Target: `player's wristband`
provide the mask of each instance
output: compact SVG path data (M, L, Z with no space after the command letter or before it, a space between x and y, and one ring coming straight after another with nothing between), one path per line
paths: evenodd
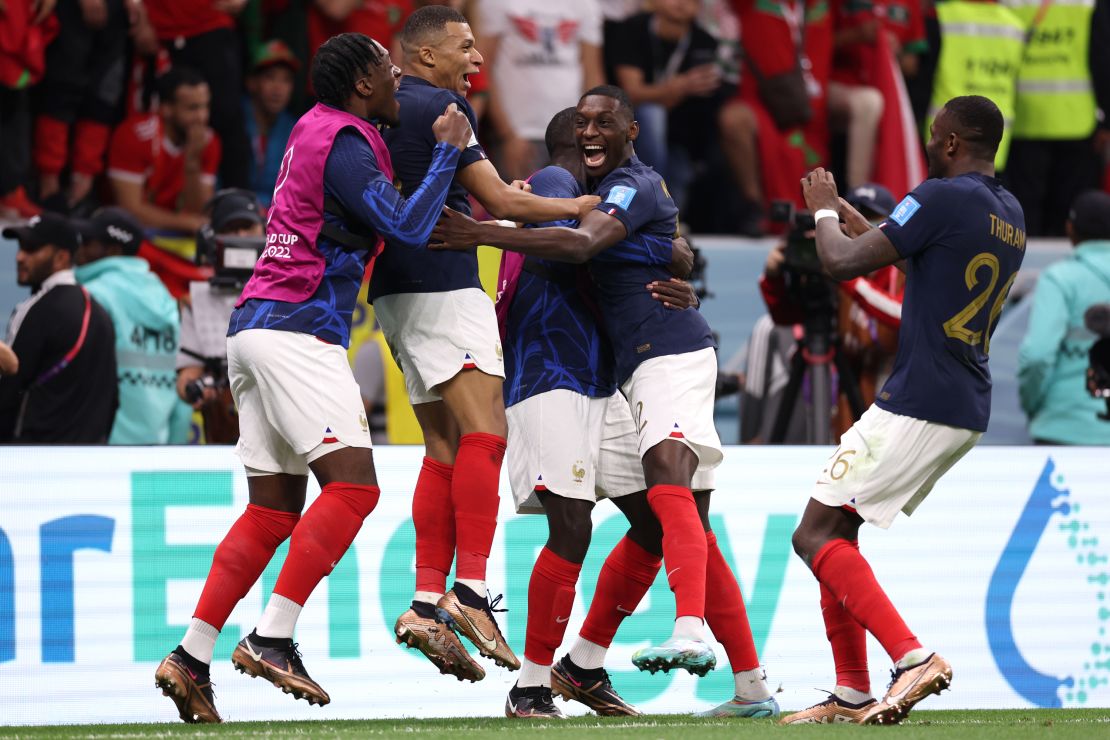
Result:
M818 223L825 218L832 218L839 221L839 215L836 210L828 209L819 209L814 214L814 224Z

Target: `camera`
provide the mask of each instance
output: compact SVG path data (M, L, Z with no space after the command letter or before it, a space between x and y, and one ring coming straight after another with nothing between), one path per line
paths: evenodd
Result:
M198 264L208 264L213 267L214 275L209 281L213 286L241 289L252 274L255 266L265 246L265 236L233 236L216 234L210 225L205 225L198 232L196 242L196 260Z
M818 256L814 232L816 227L813 215L807 211L796 210L793 202L784 200L772 201L769 211L769 220L773 223L785 224L787 228L786 247L784 254L786 268L802 274L823 275L823 269Z
M1087 373L1087 389L1093 397L1104 399L1107 404L1107 413L1099 413L1099 418L1110 421L1110 304L1097 304L1088 308L1083 316L1086 328L1100 337L1089 350L1089 363Z
M217 385L215 378L209 374L205 374L184 386L183 391L186 401L191 405L196 403L202 399L206 389L215 389Z

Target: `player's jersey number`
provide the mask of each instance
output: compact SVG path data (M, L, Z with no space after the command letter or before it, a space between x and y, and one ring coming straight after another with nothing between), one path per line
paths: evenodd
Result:
M982 341L984 354L989 354L990 328L1000 315L1009 291L1016 276L1015 271L996 293L996 288L1001 271L998 257L988 252L984 252L976 255L970 260L965 270L965 281L969 292L980 286L980 272L984 267L988 274L986 284L980 292L975 293L967 305L943 324L946 336L976 347ZM980 331L967 327L982 311L989 301L991 305L985 328Z

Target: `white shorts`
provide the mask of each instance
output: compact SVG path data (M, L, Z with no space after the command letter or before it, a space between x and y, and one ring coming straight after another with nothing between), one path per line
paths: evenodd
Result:
M331 451L345 447L372 448L369 430L358 386L353 377L344 348L323 342L312 335L268 329L252 329L237 333L227 339L228 369L231 390L239 413L240 435L236 450L244 465L254 474L276 474L308 475L308 464Z
M435 388L465 369L476 368L490 375L504 378L504 361L493 301L481 290L475 287L447 292L391 294L377 298L374 302L375 315L395 359L403 373L410 402L415 405L442 400Z
M654 446L667 439L681 441L697 454L699 461L697 471L711 470L722 462L723 452L713 418L717 369L715 350L711 347L693 352L652 358L640 364L622 387L638 429L638 451L641 458Z
M983 433L891 413L873 404L842 437L840 445L828 460L815 485L811 498L827 506L852 508L866 521L884 529L889 527L900 510L909 516L931 491L936 482L978 442Z
M534 396L511 406L506 411L509 429L506 465L518 513L544 513L535 490L547 491L565 498L594 501L604 498L614 498L645 490L646 485L637 445L636 428L627 402L620 392L606 398L592 398L567 390L554 390ZM714 483L712 470L695 474L693 490L710 490Z

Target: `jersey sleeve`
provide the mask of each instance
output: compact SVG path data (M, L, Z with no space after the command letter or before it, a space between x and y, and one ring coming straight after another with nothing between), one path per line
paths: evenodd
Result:
M627 232L626 236L631 235L651 221L655 213L654 193L649 183L642 183L630 174L617 172L605 179L597 193L602 201L594 208L621 221Z
M111 139L108 160L108 173L110 177L141 184L144 180L148 169L152 163L152 154L150 145L140 140L136 133L134 119L129 119L116 129Z
M421 122L422 130L427 130L428 144L433 148L436 144L432 130L432 126L452 102L464 113L470 123L472 134L468 145L462 152L458 162L458 169L462 169L478 161L489 158L475 135L478 129L477 118L472 108L466 99L448 90L443 90L434 96L425 111L425 120Z
M901 257L906 258L916 255L934 243L960 208L958 193L953 193L951 188L945 188L942 180L928 180L920 185L900 202L887 219L879 225Z
M444 143L437 144L427 173L418 189L406 200L381 171L371 148L361 136L345 129L337 135L327 161L325 173L326 187L345 208L392 243L410 247L422 247L427 241L444 205L459 157L459 149Z

